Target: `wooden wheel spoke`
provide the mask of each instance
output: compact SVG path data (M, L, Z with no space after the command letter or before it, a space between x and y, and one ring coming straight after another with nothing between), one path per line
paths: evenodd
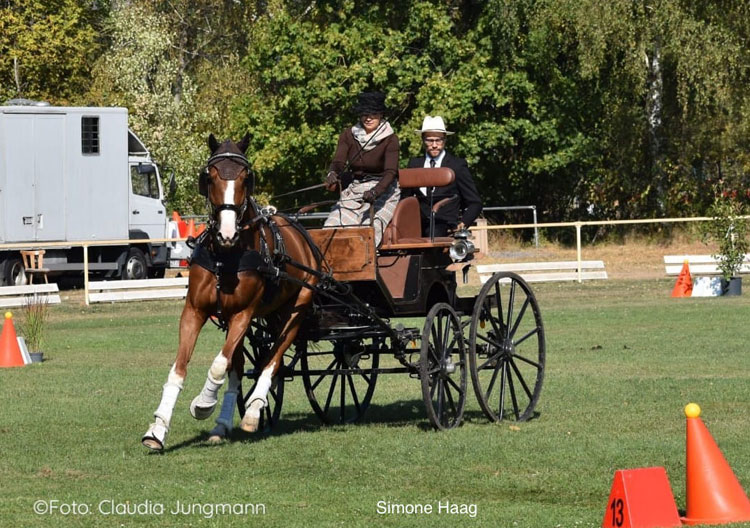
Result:
M512 357L513 357L526 363L536 368L537 370L541 369L541 365L538 363L527 358L516 353L514 353Z
M360 413L360 405L353 379L351 375L347 375L347 378L349 385L353 401L357 413Z
M327 413L330 407L330 405L335 389L337 381L338 376L334 375L332 377L331 387L330 385L324 408L324 411Z
M457 412L457 408L449 387L444 385L444 390L449 404L452 412L455 415Z
M446 379L447 383L453 387L457 391L459 395L463 395L464 392L456 383L451 377L447 377Z
M512 402L513 406L513 409L516 420L519 420L520 417L518 403L514 386L512 373L508 372L508 384Z
M494 361L499 359L502 355L502 351L498 351L493 355L489 357L488 357L486 361L477 367L478 372L479 371L484 370L487 365Z
M507 378L507 372L504 359L502 365L501 385L499 393L499 409L498 416L502 417L504 412L505 402L505 397Z
M537 326L522 337L518 340L513 343L516 347L525 341L529 338L539 333L540 329L538 326Z
M529 399L532 399L532 394L527 385L522 374L517 366L514 361L510 359L509 363L516 375L524 390L524 391Z
M518 284L514 281L512 281L511 284L508 303L507 316L505 327L508 330L511 326L512 317L513 311L513 306L515 298L516 284Z
M490 339L487 335L477 334L477 338L489 344L498 349L502 348L502 344L499 342Z
M520 324L523 319L526 310L529 305L530 301L528 297L526 297L517 317L516 318L512 328L508 335L512 339Z
M324 373L319 375L315 382L311 385L311 389L314 391L327 375L325 372ZM336 365L338 360L335 357L331 362L326 368L325 370L327 371L332 369Z
M485 399L489 399L492 392L492 390L497 379L498 372L503 368L503 373L501 381L501 384L504 385L504 377L505 373L504 368L504 359L500 358L497 365L496 365L491 379L485 395ZM501 386L501 393L503 389Z

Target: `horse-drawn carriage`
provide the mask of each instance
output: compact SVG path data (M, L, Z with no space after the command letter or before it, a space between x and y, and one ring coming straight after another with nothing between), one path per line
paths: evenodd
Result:
M379 248L375 248L373 227L367 226L305 230L292 218L253 205L250 185L244 181L244 192L217 188L249 177L248 163L233 144L228 142L213 149L204 185L217 218L213 236L219 241L226 240L227 251L239 246L237 261L246 262L245 268L224 265L228 272L194 260L191 266L191 282L180 329L180 348L153 425L144 438L145 446L162 449L176 394L168 385L179 386L198 331L209 316L217 314L227 332L227 344L212 366L203 390L190 407L195 418L206 418L218 403L217 392L224 380L218 378L229 369L237 377L224 398L215 436L224 436L232 423L236 400L245 430L269 429L280 417L286 383L301 376L312 409L327 424L359 421L369 407L379 375L401 372L419 380L429 421L436 429L449 429L461 423L467 396L469 373L479 405L490 420L526 420L532 416L541 391L545 362L545 338L541 315L534 294L526 282L514 273L495 273L474 297L460 297L456 275L465 273L471 262L461 239L422 237L419 206L414 197L400 201ZM399 171L400 187L434 186L453 177L451 169L411 169ZM225 210L236 212L237 234L223 226L221 215ZM163 433L157 428L168 407ZM234 203L221 202L221 197L234 197Z

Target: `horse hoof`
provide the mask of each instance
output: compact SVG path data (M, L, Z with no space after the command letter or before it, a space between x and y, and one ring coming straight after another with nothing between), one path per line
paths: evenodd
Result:
M150 426L145 435L143 436L141 441L144 446L154 451L161 452L164 448L164 444L168 430L162 425L153 422Z
M143 445L153 451L159 452L163 451L164 446L159 440L153 437L142 437L142 445Z
M213 405L209 404L206 407L206 402L203 401L199 395L192 400L190 407L190 412L193 417L198 420L204 420L210 417L215 409L218 402L214 402ZM200 406L201 403L205 406Z
M210 431L210 435L208 439L208 443L213 445L221 443L225 440L229 432L224 424L219 423Z
M256 432L259 427L261 413L265 405L265 401L256 398L249 406L244 415L240 426L243 431L250 433Z

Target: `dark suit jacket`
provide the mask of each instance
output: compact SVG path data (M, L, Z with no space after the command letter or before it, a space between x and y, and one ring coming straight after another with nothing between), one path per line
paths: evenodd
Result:
M471 176L467 163L464 159L456 157L446 151L441 166L453 169L456 177L454 183L448 186L435 188L433 196L433 203L458 194L459 199L442 207L436 214L435 220L436 224L446 224L454 228L461 220L468 228L481 213L482 207L481 199ZM412 195L419 199L423 220L429 225L430 210L429 198L425 197L419 189L402 189L402 197ZM425 156L421 156L409 159L408 168L420 168L424 166Z

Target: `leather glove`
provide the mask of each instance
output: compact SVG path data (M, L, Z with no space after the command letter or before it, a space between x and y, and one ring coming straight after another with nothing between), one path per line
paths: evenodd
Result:
M333 171L329 171L325 179L326 189L330 191L335 191L339 183L339 179L338 174Z
M362 196L364 201L370 203L374 203L378 196L377 192L373 189L372 189L365 191Z

